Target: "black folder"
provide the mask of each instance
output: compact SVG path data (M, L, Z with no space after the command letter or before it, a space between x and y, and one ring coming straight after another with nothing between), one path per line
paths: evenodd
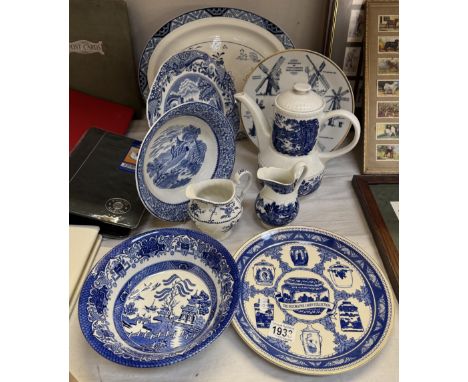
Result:
M136 160L141 142L96 128L90 128L69 156L69 212L70 224L91 224L100 226L102 235L114 237L123 237L129 235L131 230L138 226L145 210L139 198L136 186L135 175Z

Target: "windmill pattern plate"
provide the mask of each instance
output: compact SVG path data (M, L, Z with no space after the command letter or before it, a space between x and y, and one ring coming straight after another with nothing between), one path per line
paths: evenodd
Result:
M149 87L147 73L150 59L155 49L163 38L178 28L191 22L198 20L219 17L224 17L247 21L260 27L271 33L287 49L295 47L289 37L276 25L270 21L253 13L239 9L231 8L211 7L188 12L177 17L162 26L150 39L146 45L140 59L139 66L138 75L140 91L145 99L150 91Z
M303 227L287 227L268 231L255 237L245 244L235 255L240 277L242 290L239 306L235 313L234 326L245 342L264 358L277 365L299 373L318 375L336 374L352 369L365 363L378 353L386 342L392 324L393 312L392 300L387 281L377 266L359 249L345 239L322 230Z
M223 113L216 108L204 103L196 102L188 102L172 108L156 121L144 139L139 152L136 168L136 183L139 196L147 210L155 216L161 219L171 221L184 221L189 219L187 209L189 201L184 193L188 184L214 178L230 178L233 169L235 158L235 147L234 134L232 126Z
M326 104L325 111L340 109L354 112L354 99L351 86L346 76L336 64L326 57L316 52L298 49L293 49L276 53L259 63L249 76L244 87L244 92L254 99L262 110L270 126L273 126L275 97L281 92L292 89L294 83L309 83L313 91L325 99ZM317 145L320 150L326 152L331 151L341 144L349 131L351 125L349 121L342 118L333 118L328 121L326 125L321 128L318 134ZM241 118L247 134L254 144L258 146L256 131L251 114L245 106L241 104Z
M197 353L217 338L228 325L237 304L239 280L236 265L226 248L217 241L203 234L189 230L169 228L156 230L128 239L114 248L97 263L88 276L81 291L78 310L80 326L85 337L92 347L105 358L123 365L137 367L156 367L168 365L185 359Z
M239 119L237 107L234 97L235 89L230 75L226 72L225 68L207 54L196 50L180 52L173 56L162 66L154 80L147 102L147 115L149 126L153 125L163 114L174 107L187 102L202 102L217 108L224 113L233 126L236 135L239 128Z

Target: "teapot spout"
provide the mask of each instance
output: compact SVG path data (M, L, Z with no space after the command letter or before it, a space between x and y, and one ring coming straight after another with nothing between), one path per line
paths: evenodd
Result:
M236 99L245 105L251 114L253 119L259 143L260 151L271 139L271 130L265 117L263 113L260 108L252 98L244 92L234 94L235 99Z

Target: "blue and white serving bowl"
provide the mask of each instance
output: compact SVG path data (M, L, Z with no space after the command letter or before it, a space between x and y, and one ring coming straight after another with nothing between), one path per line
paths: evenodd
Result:
M169 365L193 356L215 340L230 323L239 298L239 278L236 265L228 250L219 242L204 234L186 229L167 228L151 231L128 239L114 248L97 263L88 276L81 291L78 308L79 320L83 334L91 346L103 357L120 364L133 367L157 367Z

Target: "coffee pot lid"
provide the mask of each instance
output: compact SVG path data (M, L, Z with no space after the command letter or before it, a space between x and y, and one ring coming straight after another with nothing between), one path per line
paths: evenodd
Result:
M324 104L324 99L313 91L311 85L307 83L296 83L291 90L288 90L278 95L275 101L276 106L287 112L300 113L306 113L315 111L321 109Z

